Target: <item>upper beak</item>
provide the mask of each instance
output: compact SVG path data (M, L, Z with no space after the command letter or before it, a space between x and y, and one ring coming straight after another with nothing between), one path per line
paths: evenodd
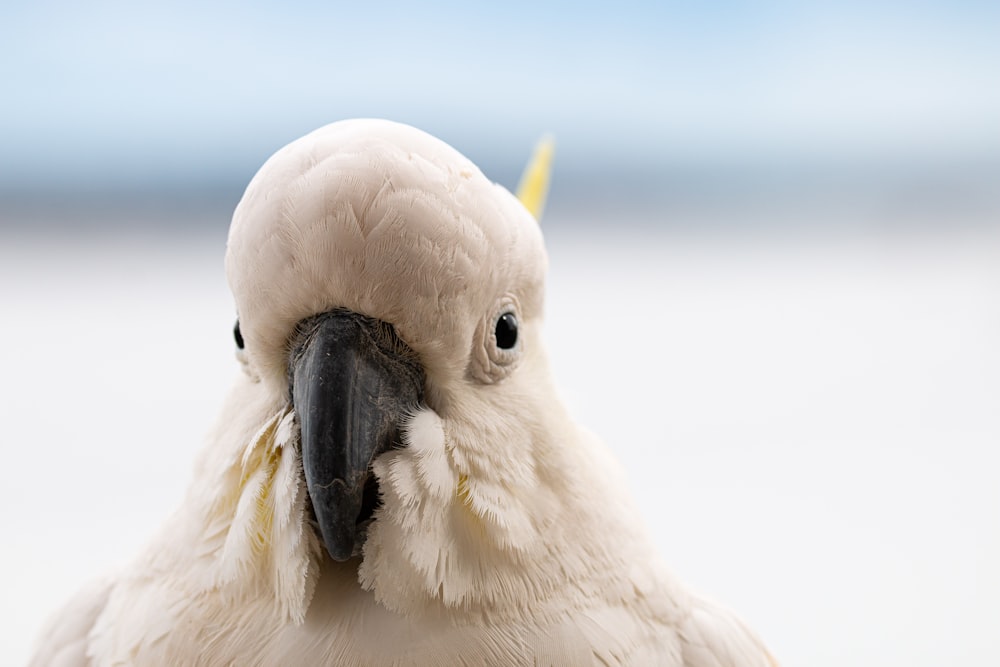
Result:
M303 321L291 352L289 368L292 401L300 423L303 466L308 490L323 541L332 558L342 562L356 554L358 531L374 510L377 502L377 488L371 473L371 463L375 457L400 443L400 425L422 400L424 375L416 356L396 335L391 325L347 310L335 310Z

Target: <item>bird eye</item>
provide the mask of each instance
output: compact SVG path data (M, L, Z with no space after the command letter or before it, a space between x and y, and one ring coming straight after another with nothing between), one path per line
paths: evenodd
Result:
M233 332L236 344L239 350L244 350L244 341L243 337L241 333L239 320L237 320L235 324Z
M511 349L517 344L518 328L517 320L514 314L510 312L506 312L499 317L495 326L495 334L497 345L500 349L507 350Z
M491 384L502 380L510 374L517 366L528 340L519 335L521 309L516 295L507 293L498 298L493 307L484 312L476 327L470 359L469 374L476 380L485 384Z

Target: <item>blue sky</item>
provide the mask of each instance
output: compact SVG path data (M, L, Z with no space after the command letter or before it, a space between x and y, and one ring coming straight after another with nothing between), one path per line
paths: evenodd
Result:
M930 160L1000 155L1000 13L995 4L960 2L871 3L747 2L697 3L486 3L340 3L48 2L5 3L0 11L0 75L6 99L0 110L0 178L7 182L176 178L182 180L236 173L241 179L280 145L326 122L353 116L380 116L410 122L441 136L481 162L518 162L543 131L556 135L563 164L683 161L787 156L825 159L869 155Z

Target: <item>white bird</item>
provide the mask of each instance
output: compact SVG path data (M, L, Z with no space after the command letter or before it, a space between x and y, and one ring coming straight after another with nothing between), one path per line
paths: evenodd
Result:
M281 149L256 173L235 211L225 261L239 316L236 335L243 371L206 446L185 501L144 552L125 570L78 595L45 632L33 665L567 665L760 666L776 664L757 637L732 613L689 591L663 566L631 500L627 482L608 449L569 418L551 382L541 332L546 256L538 223L526 207L448 145L409 126L378 120L351 120L325 126ZM527 174L523 197L536 214L542 208L545 164Z

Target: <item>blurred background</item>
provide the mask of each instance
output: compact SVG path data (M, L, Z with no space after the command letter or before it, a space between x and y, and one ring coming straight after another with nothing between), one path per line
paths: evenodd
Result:
M1000 486L996 482L1000 455L1000 5L982 2L805 2L431 3L123 2L38 1L0 6L0 372L0 419L4 427L0 663L23 664L43 620L85 581L128 561L181 499L194 457L237 370L231 337L234 312L221 268L229 216L254 171L279 147L318 126L350 116L385 117L414 124L456 146L495 180L512 189L536 139L548 131L557 139L555 175L543 226L551 254L547 333L557 379L572 410L606 440L623 462L664 557L685 581L740 611L786 665L996 665L1000 660Z

